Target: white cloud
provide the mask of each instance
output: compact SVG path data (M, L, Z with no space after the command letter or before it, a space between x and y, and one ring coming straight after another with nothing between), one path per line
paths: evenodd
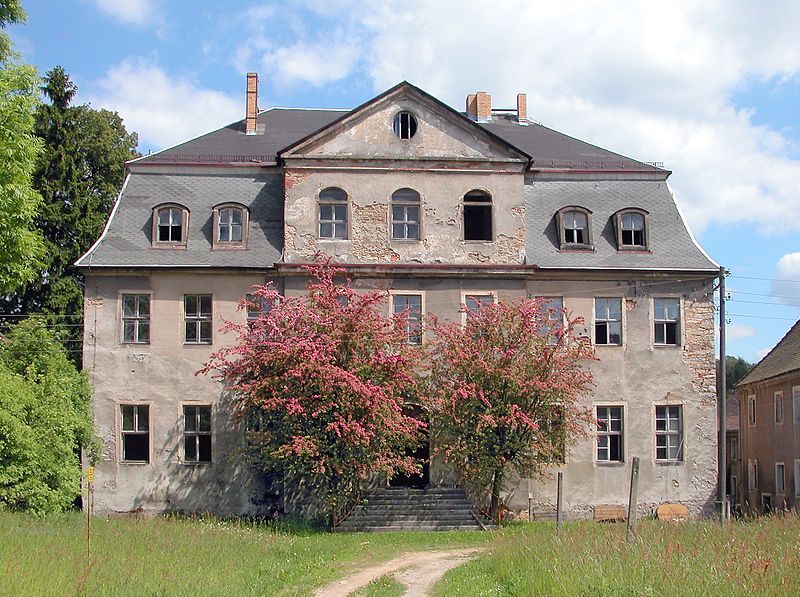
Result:
M756 353L757 360L759 361L765 357L772 349L772 347L768 348L764 348L756 350L755 355Z
M350 73L358 58L358 48L350 44L332 44L300 43L293 46L279 48L264 55L261 61L262 68L271 73L278 84L292 84L298 82L319 86L335 82L345 77Z
M119 22L126 24L142 25L151 24L159 20L158 4L156 0L93 0L94 4L101 10Z
M232 122L244 116L244 98L233 98L218 91L200 88L191 78L169 74L159 67L144 60L127 60L108 70L103 78L95 82L95 92L85 99L97 107L102 107L117 111L123 117L127 130L138 132L141 144L163 148Z
M745 324L732 323L726 326L726 336L729 341L734 341L755 336L757 332L756 329L749 325Z
M776 264L776 279L771 284L771 293L778 301L788 305L800 307L800 251L783 255Z

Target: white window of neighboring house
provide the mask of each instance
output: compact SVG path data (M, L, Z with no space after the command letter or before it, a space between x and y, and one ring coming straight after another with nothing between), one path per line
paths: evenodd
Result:
M661 406L656 406L656 459L660 461L671 461L675 462L683 460L682 409L681 405L663 405Z
M784 463L780 462L775 464L775 490L776 494L781 494L785 493L785 467Z
M730 460L738 460L738 438L732 437L730 441Z
M622 341L622 298L595 298L595 343L599 345L621 345Z
M783 391L775 391L774 394L774 420L776 424L783 424Z
M395 316L406 312L405 326L409 344L418 345L422 345L423 335L423 325L422 321L423 313L423 298L421 294L416 293L412 294L391 294L392 306L392 311Z
M748 412L748 426L756 426L756 396L752 394L747 396Z
M757 478L758 474L757 461L756 459L748 459L748 489L752 491L756 490L758 486Z
M680 345L680 302L678 298L653 298L654 314L654 341L656 346L676 346Z
M558 343L558 332L563 329L564 325L564 312L563 314L564 301L563 297L553 297L537 296L536 299L541 301L541 308L547 322L540 331L540 335L546 335L549 329L552 332L548 339L549 344L554 345Z
M185 343L190 344L212 344L212 295L184 295L185 339Z
M121 425L122 462L129 462L148 463L150 459L149 424L149 405L138 405L124 404L120 405Z
M487 192L478 190L474 190L465 194L463 198L464 241L493 241L492 202L492 196Z
M800 424L800 386L793 386L792 389L793 411L793 420L795 425Z
M343 190L336 187L330 187L323 190L319 193L319 239L329 239L344 240L348 238L348 194Z
M596 456L598 462L624 462L623 443L623 418L624 410L623 406L596 406L597 430L597 449Z
M794 492L795 496L800 497L800 459L794 459Z
M134 344L149 344L150 318L150 295L146 294L122 294L122 342Z
M184 462L189 463L212 462L211 406L184 405L183 409L184 415Z
M409 188L402 188L393 193L391 199L391 234L393 240L413 240L415 241L420 239L420 218L421 212L420 207L421 199L418 192Z

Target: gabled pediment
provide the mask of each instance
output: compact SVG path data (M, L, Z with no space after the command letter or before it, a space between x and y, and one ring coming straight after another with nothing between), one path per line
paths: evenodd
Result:
M403 82L346 114L332 123L278 153L283 158L373 160L437 160L511 162L527 163L529 156L504 140L481 127L471 120L413 85Z

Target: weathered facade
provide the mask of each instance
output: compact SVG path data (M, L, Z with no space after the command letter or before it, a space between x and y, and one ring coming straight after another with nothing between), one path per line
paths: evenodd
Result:
M796 510L800 504L800 321L798 321L783 338L736 386L736 394L739 404L739 434L740 452L737 490L739 507L744 514L767 514L774 511Z
M589 364L597 384L590 405L599 421L552 469L565 471L565 503L572 517L589 517L596 505L626 503L631 458L641 458L639 497L644 509L664 502L682 502L696 514L712 511L717 472L712 287L718 268L691 237L666 181L670 172L605 150L527 121L524 94L512 113L492 112L488 94L467 97L467 113L458 113L412 85L402 83L352 111L270 109L180 145L129 163L130 173L102 237L77 264L87 276L85 362L94 383L94 414L105 445L104 461L96 468L96 509L104 511L214 510L223 513L261 513L273 502L255 477L229 457L244 441L243 429L232 419L226 396L216 382L195 374L213 351L235 340L218 332L223 321L247 318L236 306L253 285L270 280L287 295L304 292L303 265L321 251L348 269L358 287L390 290L389 310L398 299L416 304L420 313L458 319L460 305L471 300L544 296L587 321L583 333L595 344L598 360ZM555 483L547 479L522 480L507 486L506 504L513 512L550 510L555 504ZM431 463L430 484L446 486L458 483L452 471L436 459Z

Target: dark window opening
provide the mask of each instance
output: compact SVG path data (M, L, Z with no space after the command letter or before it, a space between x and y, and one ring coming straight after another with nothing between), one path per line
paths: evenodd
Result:
M158 211L158 242L182 242L182 210L177 208L166 208Z
M149 405L121 405L122 421L122 460L128 462L140 462L145 463L149 462Z
M412 138L415 134L417 130L417 120L410 112L400 112L395 117L393 123L393 128L394 132L398 138L405 140Z
M492 199L490 195L486 193L478 191L474 191L464 195L464 239L468 241L489 241L493 240L492 224Z
M678 298L656 298L654 301L654 341L656 345L671 345L675 346L679 345L680 304Z
M638 213L627 213L621 215L621 245L632 247L646 247L645 230L645 219L643 215Z
M595 340L596 344L607 345L620 345L622 332L622 318L621 299L617 298L595 298Z
M185 342L197 344L212 344L212 295L185 295L184 299L185 317Z
M588 225L588 219L585 213L576 211L563 213L564 241L565 244L589 244Z
M619 406L607 407L597 406L597 460L603 462L623 462L623 407Z
M185 462L211 462L211 406L184 406L184 446L185 450L184 457Z

